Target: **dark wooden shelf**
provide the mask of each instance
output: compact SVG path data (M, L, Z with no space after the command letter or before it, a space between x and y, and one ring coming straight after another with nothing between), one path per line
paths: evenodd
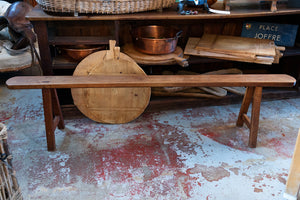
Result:
M99 45L108 44L109 39L110 40L112 40L115 38L112 36L94 37L90 36L82 37L83 36L78 37L68 36L58 36L54 37L49 37L49 44L52 45L74 45L74 44L78 45L82 44L87 45Z
M171 110L180 108L181 109L197 107L211 106L215 106L233 104L239 104L243 101L243 96L235 94L229 92L226 97L214 98L196 98L190 97L192 98L184 97L168 97L152 96L149 105L145 111L156 111ZM265 101L285 99L292 98L300 98L300 93L298 88L294 87L294 88L263 88L262 100Z
M283 54L284 57L291 56L299 56L300 54L300 47L287 47Z
M75 69L79 62L76 62L70 59L68 59L63 56L58 56L54 58L53 59L52 64L52 68L55 69Z
M224 19L240 18L259 17L270 16L287 15L300 14L300 9L292 8L280 8L275 12L271 12L270 9L242 9L232 10L231 14L227 15L221 14L203 13L196 15L181 15L176 12L176 6L168 9L164 9L162 12L156 11L145 12L130 14L107 15L109 14L96 15L69 16L50 15L46 13L42 10L37 5L26 17L31 21L66 21L83 20L88 21L92 20L97 21L97 20L102 21L113 21L118 20L122 21L127 20L187 20Z

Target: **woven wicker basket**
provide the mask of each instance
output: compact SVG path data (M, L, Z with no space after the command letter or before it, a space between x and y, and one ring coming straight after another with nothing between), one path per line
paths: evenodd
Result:
M175 4L175 0L36 0L37 2L44 11L60 13L76 13L97 14L120 14L140 12L170 7Z
M16 177L16 173L12 166L12 157L10 154L7 142L7 129L5 125L1 123L0 124L0 199L3 200L22 200L23 198L21 193L19 187Z

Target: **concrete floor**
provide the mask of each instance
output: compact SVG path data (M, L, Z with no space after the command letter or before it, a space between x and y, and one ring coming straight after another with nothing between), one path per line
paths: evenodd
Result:
M167 110L158 112L149 110L133 122L120 125L109 125L97 123L81 116L65 116L66 129L56 131L57 150L53 152L47 152L44 126L41 94L41 90L8 90L2 82L0 89L0 121L8 127L8 140L11 152L14 158L13 163L24 199L93 200L145 199L174 200L192 199L199 200L282 200L298 130L300 126L300 98L269 101L262 101L260 124L257 148L253 149L247 147L248 137L248 131L247 127L237 128L235 124L240 104L221 106L211 106L188 109Z

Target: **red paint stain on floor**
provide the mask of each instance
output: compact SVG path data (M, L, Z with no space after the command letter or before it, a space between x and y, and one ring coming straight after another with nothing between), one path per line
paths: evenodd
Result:
M286 140L285 139L287 138L280 138L275 137L277 138L273 138L265 140L261 145L272 149L280 156L282 157L286 157L288 158L292 157L292 151L288 151L286 148L286 143L285 145Z
M209 182L218 181L226 177L228 177L230 176L230 172L225 169L224 168L220 166L218 167L202 165L196 164L194 168L189 169L187 172L187 174L192 174L201 173L204 178Z
M177 159L177 155L174 151L167 147L167 154L162 150L160 142L153 136L150 141L148 138L143 135L138 135L130 139L121 147L115 149L103 150L97 152L97 156L100 161L96 166L96 170L98 175L95 179L101 179L105 180L107 176L117 176L119 181L124 181L132 178L132 174L127 173L132 169L147 167L149 172L145 173L144 179L149 180L153 179L156 177L160 176L166 167L176 168L180 165Z
M255 188L254 187L254 192L259 193L263 192L263 189Z
M201 134L219 143L235 149L243 151L250 151L247 144L243 141L247 141L249 139L242 138L245 136L240 135L236 135L235 131L233 129L232 131L220 132L216 131L212 132L205 128L203 129L201 128L197 131ZM208 129L215 130L218 128L213 128L213 127Z

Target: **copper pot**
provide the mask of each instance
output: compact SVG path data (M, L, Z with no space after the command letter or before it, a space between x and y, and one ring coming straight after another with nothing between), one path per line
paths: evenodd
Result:
M176 48L178 40L182 32L172 27L159 26L155 25L152 25L148 26L142 26L135 29L134 29L132 33L133 37L133 42L135 49L143 53L150 54L168 54L174 52Z
M87 45L75 45L71 46L65 46L61 47L61 50L70 58L75 61L80 61L87 56L92 53L97 51L105 49L105 46L101 46Z

